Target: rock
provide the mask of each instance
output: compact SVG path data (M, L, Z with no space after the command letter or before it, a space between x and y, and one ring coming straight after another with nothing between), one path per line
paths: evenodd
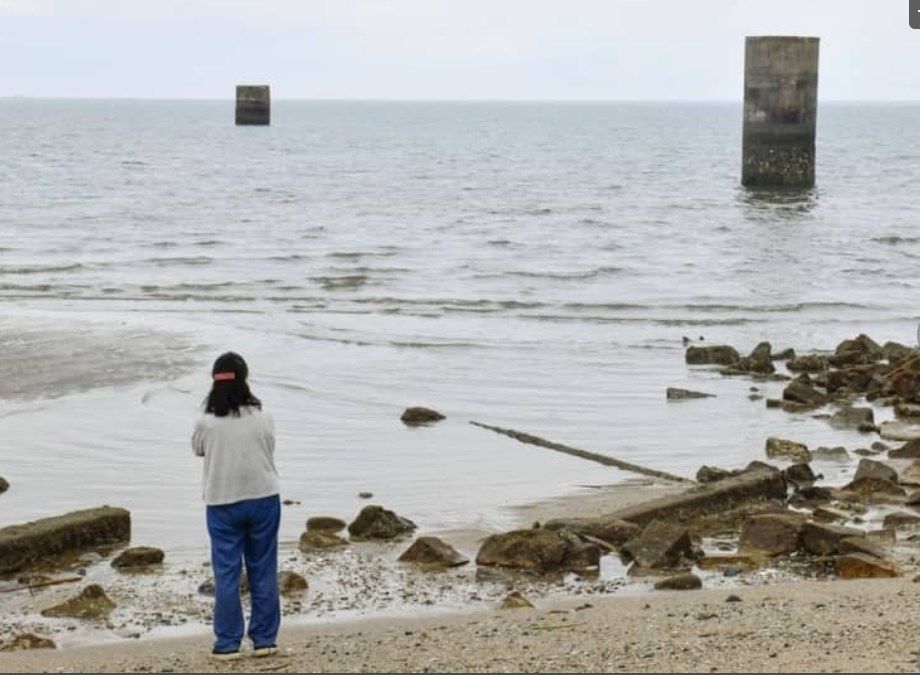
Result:
M57 646L53 640L38 636L32 633L24 633L17 636L10 641L0 645L0 652L10 652L41 649L56 649Z
M916 486L920 485L920 460L915 459L898 474L897 483L904 485Z
M0 495L8 490L10 486L9 483L4 477L0 476Z
M875 451L880 453L888 451L892 448L883 442L879 441L876 441L871 444L870 448Z
M122 569L145 567L162 563L164 559L164 553L161 549L153 547L132 547L123 551L112 561L111 566L115 568Z
M668 577L659 581L654 584L655 590L696 590L702 588L702 581L696 574L690 573L684 573Z
M812 454L814 460L826 461L845 462L850 461L850 456L845 447L841 446L829 447L822 446L815 449Z
M883 518L883 527L887 529L903 530L906 529L916 529L920 523L920 515L901 511L888 514Z
M890 341L881 346L885 357L891 365L896 366L910 358L918 355L917 350L896 342Z
M753 373L766 374L771 374L775 372L775 367L772 362L772 348L769 342L764 341L758 344L749 356L740 359L736 366L740 370Z
M766 399L766 408L780 408L786 412L791 413L799 413L806 412L813 409L816 406L797 402L775 399Z
M802 506L812 508L821 504L827 503L833 499L833 494L829 489L822 487L810 485L798 487L795 491L789 498L789 504L797 507Z
M765 450L768 458L779 458L788 459L797 463L807 463L813 460L805 444L773 437L766 439Z
M853 450L853 454L857 455L861 457L873 457L881 454L877 451L873 450L869 448L857 448Z
M828 360L826 356L816 355L805 355L792 358L786 364L788 369L792 372L821 372L828 369Z
M796 358L796 354L793 348L787 348L778 352L777 352L772 355L772 359L775 361L779 360L783 361L787 361L792 360Z
M776 556L791 553L801 548L801 537L803 522L803 517L799 515L790 513L782 514L765 514L750 517L743 523L738 546L738 550L740 554Z
M656 569L665 568L674 568L683 565L685 561L694 557L694 549L688 529L682 525L661 521L653 521L644 528L641 533L624 544L620 550L621 554L625 559L635 561L640 567Z
M408 426L416 426L430 424L445 419L444 415L434 410L423 407L409 407L401 415L401 421Z
M678 400L695 399L711 397L715 397L716 395L679 388L668 387L666 390L666 400Z
M392 539L411 534L417 527L413 522L377 505L372 505L363 508L355 520L347 526L352 539Z
M518 591L513 591L504 598L500 607L501 610L528 608L534 608L534 605L528 600Z
M727 470L722 468L706 466L704 465L697 471L696 478L697 482L702 484L715 482L738 474L740 472Z
M366 491L362 491L358 493L358 497L361 499L370 499L374 496L372 492Z
M864 478L875 478L889 481L897 485L898 481L898 474L895 469L881 462L865 458L860 460L854 477L854 481Z
M213 597L215 594L215 581L213 577L198 585L197 591L199 594ZM250 588L249 587L248 577L245 569L241 571L239 590L241 595L245 595L249 593Z
M407 562L427 566L450 567L460 566L468 563L469 559L463 556L451 546L436 537L426 536L419 538L397 559L401 562Z
M901 421L893 420L883 422L878 426L878 430L881 437L888 440L905 441L920 440L920 425L916 424L911 424Z
M70 552L129 541L131 528L130 515L126 509L106 507L79 511L0 529L0 576L16 572L32 564Z
M896 484L891 481L885 479L870 477L866 477L853 480L841 489L844 492L848 492L858 495L864 501L870 500L874 495L901 496L905 496L906 492Z
M79 595L58 605L42 610L41 615L47 617L66 617L96 619L105 617L116 607L115 603L107 597L102 587L97 584L90 584Z
M306 532L326 532L336 534L344 530L347 525L345 521L336 517L326 516L317 516L306 519Z
M849 392L867 392L875 372L875 366L870 365L826 371L826 389L829 395L838 396L845 395Z
M309 585L307 581L302 575L289 570L285 570L278 573L278 584L280 594L286 596L295 596L300 595L309 589Z
M912 403L900 403L894 406L894 413L897 418L913 420L915 423L920 417L920 405Z
M865 423L874 424L874 413L872 408L866 407L844 407L834 413L830 420L831 427L840 428L857 428L860 424Z
M828 508L820 507L813 510L812 517L815 522L824 523L832 523L845 521L848 517L846 514Z
M706 516L721 514L728 510L764 502L774 499L784 499L786 495L786 482L779 471L766 464L747 469L737 476L706 485L697 486L679 494L662 497L623 508L608 514L608 518L626 520L644 527L654 520L662 520L672 522L687 522Z
M531 528L492 535L486 538L479 550L476 559L478 565L546 572L568 569L569 556L580 559L576 562L581 563L581 544L573 533L566 536L565 531L552 531L540 528L536 529ZM596 558L599 562L599 549L594 547L597 552Z
M747 571L755 569L761 565L756 557L748 555L731 554L729 555L706 555L696 562L697 566L702 570L723 570L729 568L740 568Z
M789 383L783 391L783 400L810 406L815 406L822 405L827 402L827 397L812 386L797 378Z
M906 442L902 447L889 450L888 456L892 459L915 459L920 458L920 440L914 440Z
M901 570L891 563L863 553L850 553L836 558L836 570L838 577L843 579L858 578L890 578L902 576Z
M842 539L839 543L839 554L856 553L862 553L877 558L882 559L886 556L886 551L881 545L865 536L855 536Z
M882 348L869 337L861 333L857 338L850 340L845 340L838 345L833 356L829 358L830 364L839 367L850 365L859 365L873 363L885 358L885 353Z
M635 523L615 518L597 517L599 518L575 518L555 519L545 522L544 527L549 530L568 530L575 533L596 538L615 546L620 546L641 531L641 527Z
M835 525L810 522L805 522L802 526L802 543L804 550L813 555L825 556L840 553L840 543L844 538L862 536L863 530Z
M685 354L685 360L687 364L698 365L702 364L731 365L735 364L740 360L740 356L734 348L726 345L708 346L694 346L689 346Z
M349 541L333 533L324 531L305 531L300 537L298 546L299 550L305 553L341 548L349 545Z
M811 469L809 464L805 463L796 463L786 468L783 472L787 480L798 483L803 482L814 482L818 478Z

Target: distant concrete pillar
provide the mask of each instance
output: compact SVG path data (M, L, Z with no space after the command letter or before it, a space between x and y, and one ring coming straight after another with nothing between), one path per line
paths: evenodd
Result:
M746 38L745 57L742 184L751 187L811 187L814 183L819 37L757 36Z
M237 85L236 90L236 112L235 121L236 125L270 125L270 88L266 85Z

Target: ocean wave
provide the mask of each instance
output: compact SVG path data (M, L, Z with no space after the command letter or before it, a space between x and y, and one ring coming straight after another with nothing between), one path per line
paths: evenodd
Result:
M213 258L205 256L178 256L174 257L157 257L141 260L140 262L159 266L174 265L206 265L215 262Z
M892 235L890 236L876 237L871 239L872 242L889 245L910 244L915 244L920 242L920 237L904 237L897 235Z
M78 271L76 270L84 269L84 265L80 263L69 263L71 264L49 265L26 265L15 267L4 267L0 266L0 274L17 275L22 275Z

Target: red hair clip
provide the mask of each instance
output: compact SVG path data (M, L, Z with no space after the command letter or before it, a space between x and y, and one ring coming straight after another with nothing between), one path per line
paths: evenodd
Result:
M213 375L213 381L220 381L235 380L235 372L220 372Z

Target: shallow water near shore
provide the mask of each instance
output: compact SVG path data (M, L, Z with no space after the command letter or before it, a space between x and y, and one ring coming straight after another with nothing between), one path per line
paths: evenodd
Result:
M875 440L806 415L790 415L747 399L752 385L775 397L783 385L722 377L711 369L685 366L683 336L699 344L729 343L746 352L765 338L776 348L827 349L863 331L877 340L916 344L919 241L913 230L920 197L909 185L920 154L903 140L919 109L915 106L821 104L816 189L799 194L763 194L739 189L740 109L737 105L621 104L407 104L278 102L271 128L233 128L229 102L0 101L0 298L5 309L0 317L0 472L13 486L0 497L0 527L106 503L132 510L133 544L160 546L177 565L199 564L208 555L197 463L187 441L216 355L231 348L250 362L253 388L275 417L284 499L282 541L295 543L308 516L326 514L350 520L366 504L359 492L417 522L422 534L466 528L490 532L516 524L515 506L619 482L631 475L469 426L470 419L515 429L688 477L703 463L735 469L762 457L768 435L852 449ZM448 415L444 423L407 429L398 417L408 405L427 405ZM717 398L667 403L668 385L707 391ZM852 473L855 463L815 465L830 481Z

